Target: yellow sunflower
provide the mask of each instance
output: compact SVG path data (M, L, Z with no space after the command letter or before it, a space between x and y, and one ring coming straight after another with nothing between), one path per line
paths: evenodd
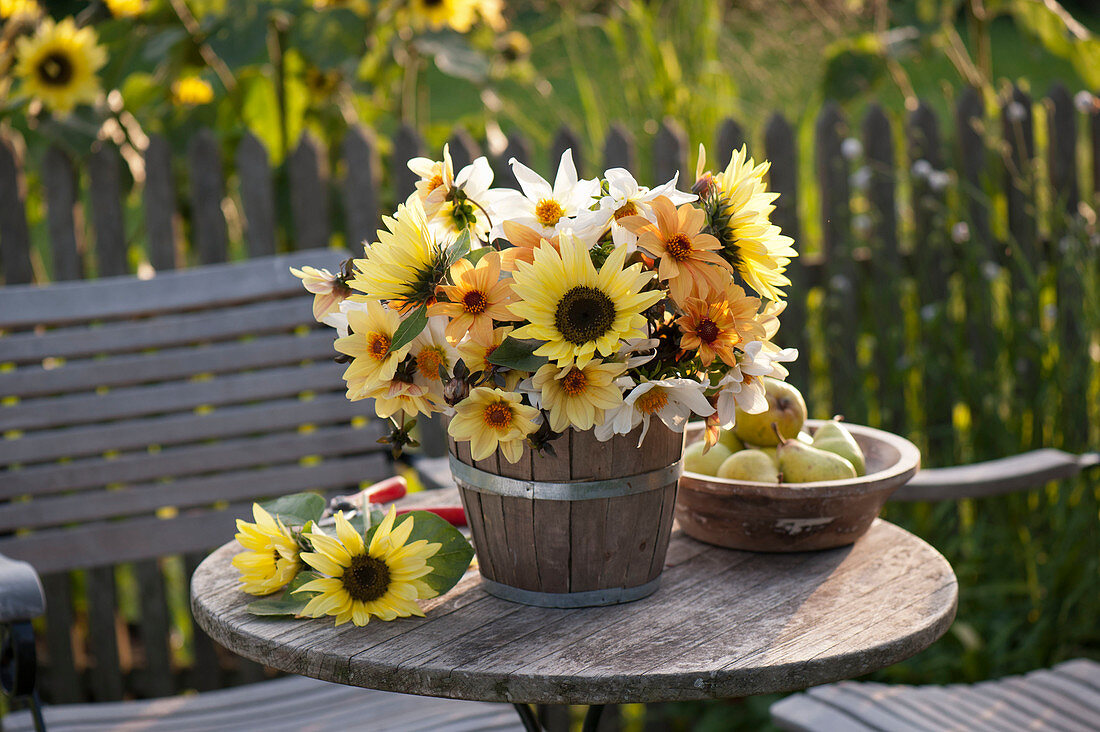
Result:
M396 511L392 508L377 528L368 546L364 539L338 511L335 517L336 538L329 536L318 529L304 535L316 551L301 553L303 561L326 576L306 583L294 592L317 592L301 613L309 617L335 616L335 626L351 621L357 626L365 626L373 615L385 621L412 615L424 616L416 600L434 597L437 593L422 578L434 570L426 561L439 551L441 544L418 540L407 544L415 521L410 515L395 527Z
M145 8L145 0L105 0L105 3L113 17L118 18L130 18L140 16Z
M36 0L0 0L0 19L32 19L37 17L42 13L42 9Z
M401 320L397 313L384 307L381 303L372 301L362 304L362 309L347 309L347 315L350 332L348 336L337 339L334 343L335 350L354 359L342 375L347 383L347 395L352 401L365 398L367 393L393 378L400 363L410 349L411 343L391 351L392 340Z
M348 284L371 298L388 302L391 308L403 313L423 304L434 301L435 290L447 272L444 256L444 245L430 232L421 200L415 194L399 207L395 218L382 217L387 230L378 230L379 241L369 246L366 251L366 258L354 262L356 275Z
M555 361L562 367L574 365L581 369L598 353L606 357L618 351L620 340L644 336L645 318L640 313L664 297L660 290L641 291L652 278L652 273L642 272L640 262L623 269L627 247L616 247L597 273L584 244L571 235L562 233L559 251L546 244L535 250L533 264L518 261L512 290L518 301L509 306L516 318L530 321L512 333L516 338L530 338L546 342L534 352Z
M451 267L451 276L456 285L440 287L449 301L434 303L428 310L429 315L447 316L446 336L453 342L457 342L467 333L480 340L488 340L493 329L493 320L511 320L508 304L514 300L511 291L511 278L501 279L501 258L497 252L490 252L482 257L476 266L462 258Z
M591 429L603 420L605 410L613 409L623 403L622 390L613 382L626 370L626 364L593 360L582 368L572 367L559 368L551 363L543 366L533 375L533 386L541 392L542 407L548 410L550 426L555 432L562 432L570 427L582 431Z
M49 18L42 22L33 36L20 39L16 45L17 62L14 74L22 80L23 93L41 101L44 106L59 114L68 115L77 104L93 102L101 90L96 72L106 63L106 51L98 45L95 31L89 27L78 29L72 18L67 18L58 23Z
M481 4L478 0L412 0L409 4L412 25L419 30L427 29L438 30L448 26L461 34L469 31L476 19L478 9Z
M212 101L214 97L213 89L209 83L196 76L182 78L173 83L171 90L173 102L179 106L196 106L206 104Z
M510 463L515 463L521 458L525 438L539 428L534 421L540 412L537 408L521 404L521 394L488 387L477 387L471 391L470 395L455 406L455 415L450 421L448 432L456 441L469 441L473 460L486 459L498 449Z
M232 561L233 566L241 573L239 580L244 592L255 595L268 595L287 585L297 574L301 568L298 546L292 534L277 517L273 517L258 504L253 504L254 524L238 519L236 523L238 530L235 538L247 551L237 554Z
M744 281L763 297L777 301L785 297L780 288L790 284L790 280L783 274L792 257L797 256L792 239L782 235L779 228L771 223L769 218L778 194L767 190L763 179L769 168L768 162L756 165L744 146L734 153L726 169L711 178L702 199L709 223L709 230L722 244L723 254Z

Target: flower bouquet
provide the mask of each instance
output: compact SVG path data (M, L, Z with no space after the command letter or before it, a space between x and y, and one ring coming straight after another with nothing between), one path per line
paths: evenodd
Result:
M677 177L653 189L643 187L623 168L607 170L602 179L579 179L570 150L563 154L553 183L513 159L509 163L521 190L492 188L493 172L483 156L456 173L446 147L441 162L418 157L408 164L421 180L360 259L349 260L338 274L307 267L293 271L313 294L316 319L334 327L350 400L372 399L377 415L391 420L394 453L413 443L417 417L442 412L448 423L453 471L461 490L488 589L513 599L541 604L599 604L635 598L655 589L671 522L684 428L693 414L706 420L709 444L733 421L737 408L755 413L767 409L762 376L783 377L796 352L773 343L783 308L784 269L797 252L769 218L776 195L765 188L766 162L757 166L742 147L719 174L708 173L702 146L692 191L677 190ZM600 500L584 509L572 503Z

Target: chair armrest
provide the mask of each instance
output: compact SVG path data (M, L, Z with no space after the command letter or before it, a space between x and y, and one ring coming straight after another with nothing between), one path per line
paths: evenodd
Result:
M931 501L994 496L1040 486L1048 482L1073 476L1083 470L1100 464L1100 453L1071 454L1055 449L1040 449L1009 457L963 466L921 470L910 481L891 496L892 501Z
M0 553L0 623L8 623L28 620L43 614L45 610L45 594L38 574L28 562L11 559Z

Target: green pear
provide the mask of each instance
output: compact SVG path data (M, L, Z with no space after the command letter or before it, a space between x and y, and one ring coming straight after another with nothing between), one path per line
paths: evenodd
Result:
M732 451L724 445L716 444L703 455L704 442L700 441L688 445L684 451L683 462L685 471L707 475L714 476L723 462L732 455Z
M807 444L812 445L814 438L809 433L802 429L795 438Z
M745 448L745 446L732 430L721 429L718 439L718 444L726 446L730 451L735 453Z
M775 465L778 466L777 447L764 447L760 448L755 448L768 455Z
M862 476L866 473L864 453L852 435L840 421L835 418L821 425L814 435L812 445L818 448L838 455L848 460L854 467L858 475Z
M804 443L796 439L783 439L777 448L778 466L784 483L805 483L856 478L856 472L851 462L838 455Z
M770 483L779 483L778 468L770 456L760 450L754 449L745 449L733 454L722 463L717 472L717 477L726 479Z
M762 413L750 414L738 409L736 413L734 428L737 437L743 442L763 447L777 445L777 436L770 426L774 423L778 425L780 433L786 438L794 438L799 433L807 416L807 408L802 395L794 386L770 377L763 377L768 410Z

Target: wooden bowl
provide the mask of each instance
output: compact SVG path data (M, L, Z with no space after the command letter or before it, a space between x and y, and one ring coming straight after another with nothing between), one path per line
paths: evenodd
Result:
M860 425L844 423L865 454L867 474L854 479L805 483L773 484L730 480L685 471L680 479L675 515L684 532L696 539L716 545L749 551L786 552L827 549L851 544L866 532L890 494L907 482L920 468L920 451L910 441L891 433ZM686 443L691 443L701 438L703 424L688 426ZM805 429L812 433L824 422L820 420L807 420Z

